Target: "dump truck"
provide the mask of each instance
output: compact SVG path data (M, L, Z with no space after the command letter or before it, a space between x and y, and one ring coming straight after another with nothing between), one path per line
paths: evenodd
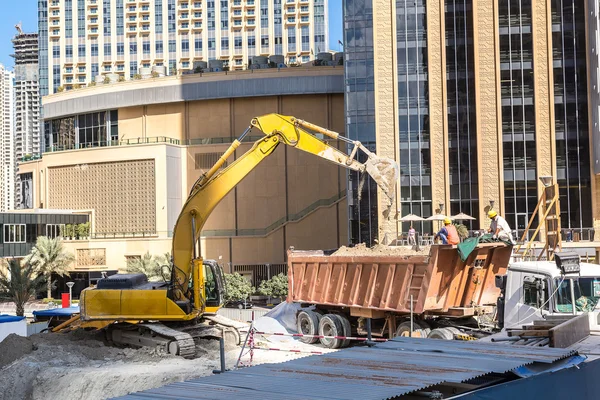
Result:
M349 340L343 338L367 334L367 319L371 324L371 334L375 337L415 336L449 340L456 339L479 339L498 332L549 318L563 318L588 312L590 316L590 331L600 331L600 265L580 263L578 254L557 252L555 261L522 261L509 264L513 247L497 241L497 243L479 243L463 262L455 245L433 245L427 254L400 255L388 254L384 251L361 255L326 251L298 251L291 249L288 253L288 276L289 282L288 301L300 304L301 308L297 315L297 329L305 343L314 343L320 340L325 347L336 348L348 346Z
M446 245L432 245L428 254L398 255L381 252L370 254L342 254L324 251L298 251L291 248L288 252L288 302L300 303L302 309L297 315L297 328L304 342L313 343L319 340L328 348L339 348L349 344L349 340L330 337L348 337L367 334L366 319L370 319L372 335L382 337L406 336L411 334L411 313L412 315L412 336L451 339L460 334L476 337L492 333L496 326L494 322L497 300L501 292L496 285L496 275L506 274L513 247L497 241L497 243L479 243L465 261L461 260L456 246ZM329 336L318 340L312 336Z

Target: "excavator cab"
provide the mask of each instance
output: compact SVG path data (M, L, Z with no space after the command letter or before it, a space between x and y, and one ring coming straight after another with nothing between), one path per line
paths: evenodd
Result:
M223 305L226 291L222 267L214 260L204 260L203 265L204 286L205 290L205 303L206 307L205 312L214 313ZM189 283L193 286L191 282Z

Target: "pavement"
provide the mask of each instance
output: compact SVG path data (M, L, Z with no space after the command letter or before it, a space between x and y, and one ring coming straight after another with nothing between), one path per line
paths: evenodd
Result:
M52 308L60 307L60 303L55 303L55 307L50 307L48 303L44 303L40 301L26 303L25 308L25 316L29 318L33 318L33 311L44 310ZM16 315L16 305L12 302L0 302L0 314Z

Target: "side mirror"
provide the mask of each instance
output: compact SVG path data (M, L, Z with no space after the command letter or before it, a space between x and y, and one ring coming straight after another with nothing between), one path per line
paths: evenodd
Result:
M495 286L502 291L504 291L506 287L507 275L496 275L495 278Z

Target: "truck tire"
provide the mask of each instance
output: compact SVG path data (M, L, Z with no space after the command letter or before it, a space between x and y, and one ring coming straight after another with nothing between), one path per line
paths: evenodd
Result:
M334 314L326 314L320 319L319 324L319 335L326 336L343 336L343 328L342 323L338 316ZM332 349L337 349L342 345L343 339L320 338L320 342L326 347Z
M350 322L347 316L343 314L335 314L341 322L343 330L343 336L350 337L352 332ZM341 344L340 348L345 348L349 346L351 341L348 339L344 339Z
M428 338L435 339L450 340L454 340L454 335L456 334L460 334L460 332L457 328L451 327L445 327L443 328L437 328L431 331L429 335L428 334Z
M421 321L414 321L413 324L413 332L419 331L420 336L416 335L414 336L418 337L428 337L429 331L430 333L429 325ZM395 337L409 337L410 327L410 321L405 321L398 325L395 335Z
M306 335L318 335L319 329L319 322L321 315L311 310L303 310L298 314L297 319L297 329L298 333ZM304 343L311 344L315 343L320 339L313 337L301 337L300 341Z

